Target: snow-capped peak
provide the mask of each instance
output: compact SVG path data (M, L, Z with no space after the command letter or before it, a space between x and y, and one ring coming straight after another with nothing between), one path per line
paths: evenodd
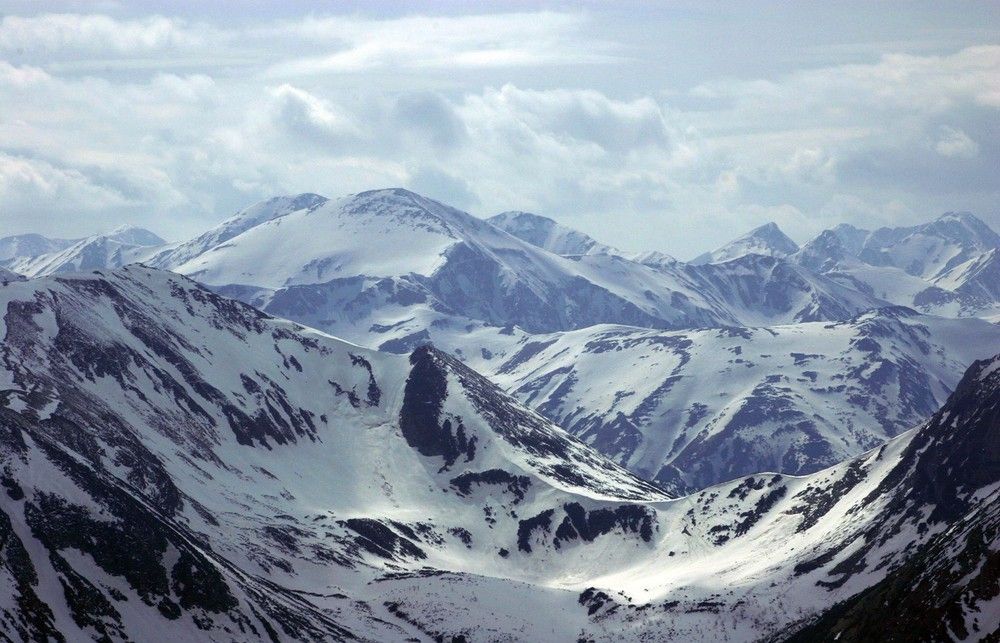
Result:
M1000 247L1000 236L983 221L971 213L966 211L960 212L947 212L931 223L924 227L923 232L928 233L933 232L941 236L962 244L966 247L980 251L986 251Z
M146 229L130 224L125 224L116 228L106 235L99 235L126 245L141 246L157 246L165 244L165 241L154 233Z
M719 263L735 259L748 254L757 254L781 257L786 257L798 251L798 245L791 239L772 221L759 227L711 252L703 254L691 261L692 264Z

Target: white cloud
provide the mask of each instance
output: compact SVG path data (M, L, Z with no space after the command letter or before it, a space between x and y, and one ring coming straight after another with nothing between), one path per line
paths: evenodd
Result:
M940 154L945 157L973 158L979 154L979 145L961 130L942 125L939 138L933 148Z
M276 124L287 132L306 141L323 144L336 145L349 138L361 136L359 128L353 123L351 118L331 103L303 90L286 83L273 90L272 94L275 99L275 112L273 117Z
M91 179L78 170L71 168L59 168L45 161L0 153L0 201L3 205L3 216L8 225L12 223L27 224L49 229L53 232L72 229L80 230L90 227L78 221L65 221L67 217L100 217L106 210L136 205L124 195Z
M693 97L728 101L734 111L756 118L760 112L770 112L771 120L728 122L727 127L766 127L781 124L785 118L811 116L810 120L827 124L872 116L872 112L931 113L947 110L962 102L967 102L1000 108L1000 46L978 46L966 48L946 56L919 56L907 54L885 54L875 64L852 64L797 71L777 80L740 81L736 80L709 81L691 90Z
M211 36L206 27L191 27L183 21L161 16L152 16L138 20L120 20L104 15L58 14L44 14L39 16L25 17L10 15L0 20L0 50L16 51L28 53L78 51L115 53L151 52L165 49L186 48L205 45Z
M51 77L44 70L29 66L14 66L5 61L0 60L0 84L4 84L18 88L25 88L48 81Z
M587 20L586 14L544 12L444 17L414 16L389 20L372 20L340 17L313 18L287 23L262 31L259 36L303 39L334 50L328 53L295 57L275 64L266 73L272 77L335 73L349 73L375 69L434 69L479 68L580 63L597 64L621 61L611 43L589 42L584 48L574 37Z
M470 97L466 102L465 111L478 110L498 121L508 121L522 124L537 132L544 132L557 138L596 143L606 150L635 148L649 145L666 146L670 138L661 108L656 102L647 97L629 101L614 100L596 91L559 89L544 91L522 90L509 84L498 90L487 89L481 97Z

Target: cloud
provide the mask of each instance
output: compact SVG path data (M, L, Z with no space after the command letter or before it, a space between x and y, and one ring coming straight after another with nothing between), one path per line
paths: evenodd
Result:
M258 32L258 36L284 39L295 38L333 49L329 53L293 57L275 64L268 69L267 76L275 77L359 72L378 69L440 69L445 70L569 64L600 64L622 61L611 42L592 41L581 47L576 34L588 20L587 14L543 12L456 16L415 16L386 20L338 17L312 18L286 23Z
M716 195L707 192L695 197L714 215L758 224L759 209L791 205L809 216L788 219L789 231L801 241L826 226L845 220L862 226L891 225L909 212L925 217L949 209L971 209L987 216L993 212L1000 189L996 176L989 176L994 150L1000 148L996 95L1000 92L1000 46L969 47L947 55L886 54L871 64L840 65L796 71L774 78L748 81L716 80L697 85L687 96L697 109L670 113L687 124L679 147L689 151L674 172L674 179L686 178L689 194L693 184L716 183ZM717 211L714 202L726 205Z
M454 176L434 167L421 167L407 180L408 187L414 191L458 208L473 209L481 204L478 198L464 179Z
M275 100L273 117L277 125L292 135L304 141L326 145L338 146L348 139L358 137L362 134L350 117L333 104L306 91L285 83L272 91Z
M464 122L457 115L453 105L440 95L427 92L418 92L403 95L397 98L392 109L394 119L400 126L422 134L428 143L439 149L452 148L465 140L467 132Z
M39 16L25 17L9 15L0 20L0 50L28 53L99 52L118 54L139 52L144 53L168 49L189 48L205 45L212 35L206 27L193 27L180 20L159 16L152 16L137 20L120 20L104 15L58 14L44 14Z
M466 109L478 109L497 120L515 121L537 132L543 132L559 138L591 142L610 150L622 150L650 145L667 146L670 138L660 106L650 98L641 98L631 101L614 100L596 91L559 89L543 91L522 90L509 84L497 90L487 90L482 96L467 101Z
M908 54L884 54L875 64L852 64L797 71L776 80L713 80L693 88L690 93L696 98L725 101L733 112L756 116L763 109L771 112L772 120L729 123L729 127L779 125L786 117L795 116L801 124L803 116L811 116L810 120L828 125L880 113L931 113L945 111L965 102L1000 108L1000 46L968 47L947 56L920 56Z
M939 138L933 148L941 155L945 157L973 158L979 154L979 145L974 141L964 132L960 130L946 126L942 126Z
M89 217L98 217L106 210L137 205L124 195L105 185L92 180L79 170L72 168L60 168L42 160L0 153L0 201L3 205L3 216L6 224L26 224L48 228L53 231L79 230L89 228L86 224L66 218Z
M52 78L43 70L29 66L22 66L18 67L10 64L6 61L0 60L0 84L6 85L22 89L49 81Z

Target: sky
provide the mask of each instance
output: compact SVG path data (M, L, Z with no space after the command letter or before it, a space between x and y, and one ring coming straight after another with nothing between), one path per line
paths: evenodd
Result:
M275 195L312 192L334 197L375 188L402 186L483 217L514 208L543 214L627 251L660 250L685 260L772 220L799 243L841 222L868 228L918 224L951 210L969 210L1000 230L1000 2L514 2L61 2L0 0L0 236L30 232L73 238L135 223L173 241L191 237L256 201Z

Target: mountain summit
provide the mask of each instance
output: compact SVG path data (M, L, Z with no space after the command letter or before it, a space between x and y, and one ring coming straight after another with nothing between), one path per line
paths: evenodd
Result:
M773 222L769 222L711 252L702 254L691 261L690 264L721 263L750 254L756 254L779 257L786 257L798 251L798 245L792 240Z

